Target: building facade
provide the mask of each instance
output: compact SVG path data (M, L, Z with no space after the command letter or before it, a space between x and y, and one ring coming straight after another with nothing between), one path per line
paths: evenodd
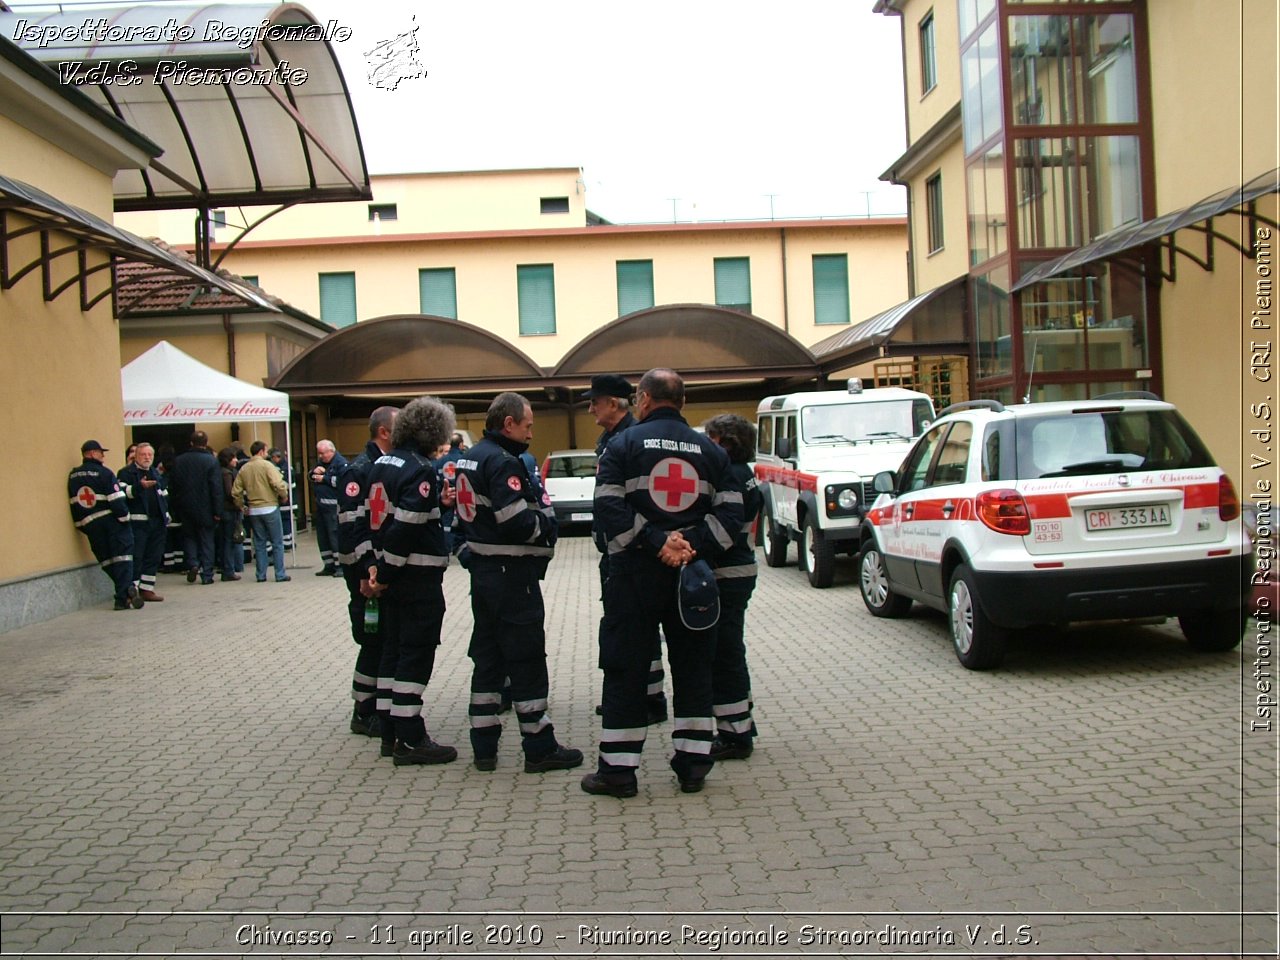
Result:
M1177 403L1240 484L1246 432L1240 426L1249 405L1240 395L1250 384L1248 308L1262 279L1269 295L1269 239L1277 219L1277 6L1269 0L1206 4L1190 0L1102 0L1098 2L1018 2L1014 0L877 0L876 11L901 18L908 146L884 176L909 190L911 285L915 292L964 276L975 393L1003 400L1077 398L1130 389L1151 390Z

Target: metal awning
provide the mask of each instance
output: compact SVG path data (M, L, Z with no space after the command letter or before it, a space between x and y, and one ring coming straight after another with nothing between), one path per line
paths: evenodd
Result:
M1156 218L1121 228L1089 244L1056 259L1039 265L1020 278L1012 287L1013 292L1088 264L1137 249L1151 242L1173 236L1176 231L1196 225L1227 212L1234 212L1265 195L1280 193L1280 167L1253 179L1242 186L1223 190L1187 207L1164 214ZM1208 227L1195 227L1205 232L1210 240L1219 239L1240 250L1238 242ZM1202 260L1176 246L1173 252L1181 252L1209 270L1211 261ZM1246 214L1274 226L1272 221L1252 211Z
M968 275L963 275L869 318L813 345L811 349L823 371L827 372L892 355L912 356L929 354L968 353L969 347L965 333L965 292Z
M818 371L811 351L779 327L753 315L725 307L706 304L673 304L653 307L618 318L583 339L569 351L552 372L548 382L558 386L587 384L593 374L610 373L637 376L654 367L675 365L687 383L693 381L794 377L813 378Z
M119 211L364 199L372 197L353 107L330 40L343 28L334 21L321 26L306 9L294 3L206 4L169 3L161 5L110 6L62 4L58 12L41 15L0 12L0 28L32 56L60 71L61 82L75 82L94 101L165 150L146 170L120 170L114 181L115 208ZM82 72L103 63L110 80Z
M52 301L74 285L79 287L81 307L86 311L114 292L115 288L109 277L116 260L134 261L156 265L185 280L192 278L207 286L218 289L258 309L279 313L278 308L254 290L204 269L184 257L122 229L85 210L66 203L29 184L0 175L0 289L8 290L24 277L40 267L45 301ZM26 264L14 263L13 242L39 233L40 253ZM52 267L55 260L74 254L78 264L70 278L55 284ZM89 277L104 272L110 281L92 296L88 288ZM109 255L106 262L91 264L87 255L91 250ZM54 233L65 235L72 242L55 246Z

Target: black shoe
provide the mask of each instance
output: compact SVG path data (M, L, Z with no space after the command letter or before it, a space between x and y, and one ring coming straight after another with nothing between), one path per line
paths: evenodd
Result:
M286 574L285 576L281 577L276 577L276 582L287 582L291 580L291 576Z
M371 737L380 735L380 723L377 714L362 715L357 712L353 712L350 722L351 733Z
M705 778L697 778L693 779L679 779L680 788L683 793L694 793L701 792L705 785Z
M316 576L333 576L335 572L333 566L327 566L313 574Z
M580 782L581 788L584 792L595 795L605 795L620 798L634 797L638 794L637 785L634 780L616 781L610 781L605 776L598 773L591 773L583 777Z
M128 589L126 595L128 604L134 609L142 609L145 604L144 600L141 596L136 586L131 585Z
M394 765L427 764L439 764L451 762L457 758L457 750L451 746L447 746L436 743L428 737L420 744L416 746L410 746L402 742L397 742L392 753Z
M647 724L652 725L664 722L668 719L668 710L665 698L660 700L650 700L647 704Z
M579 750L558 745L554 750L540 758L534 759L526 757L524 767L525 773L536 773L578 767L583 761L583 753Z
M195 568L187 570L186 577L188 583L195 583L198 575L198 571Z
M116 611L128 610L132 609L131 603L127 600L122 600L119 599L115 600L113 609Z
M393 757L395 742L391 740L382 739L380 749L380 757Z
M478 771L488 772L495 771L497 764L497 757L474 757L473 764Z
M595 714L598 716L603 716L603 704L599 704L595 706Z
M719 761L737 759L745 760L751 756L754 748L751 740L730 740L717 737L713 740L709 755L712 760Z

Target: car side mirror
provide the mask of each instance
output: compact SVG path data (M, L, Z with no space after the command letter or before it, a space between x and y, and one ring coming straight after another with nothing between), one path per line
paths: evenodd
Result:
M893 471L881 471L874 476L872 485L875 492L879 494L884 493L893 493L896 488L897 478Z
M792 459L794 455L792 440L790 437L781 437L777 439L776 448L777 455L782 459L787 460Z

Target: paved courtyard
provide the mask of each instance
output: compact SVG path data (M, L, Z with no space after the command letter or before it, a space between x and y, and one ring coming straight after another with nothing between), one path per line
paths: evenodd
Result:
M1173 624L1081 630L1020 641L1002 672L965 672L952 655L943 618L920 609L901 622L871 619L858 597L851 561L842 561L832 590L812 590L794 566L762 570L747 627L761 739L751 760L721 764L701 794L683 795L667 766L670 723L652 729L634 800L585 796L576 771L525 775L510 719L496 773L479 773L467 763L467 573L447 570L445 636L427 698L433 737L460 746L460 761L441 767L394 767L371 741L346 731L354 647L346 630L342 581L318 577L314 543L302 536L292 583L194 585L163 575L165 602L137 612L85 611L0 636L4 790L0 802L0 901L3 955L312 956L756 955L760 956L1275 953L1276 733L1242 733L1254 643L1230 654L1193 655ZM596 552L587 537L564 539L546 581L553 714L562 740L594 756L599 679L595 666Z

